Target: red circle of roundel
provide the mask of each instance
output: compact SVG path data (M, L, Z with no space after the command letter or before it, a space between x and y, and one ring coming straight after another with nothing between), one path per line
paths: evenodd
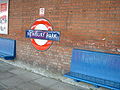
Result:
M37 19L33 24L31 28L32 30L36 30L35 29L37 26L42 24L43 25L47 28L48 31L52 31L52 26L49 22L48 20L44 19ZM38 50L43 51L48 49L51 45L53 41L49 40L48 40L44 43L46 44L40 45L35 41L35 39L31 39L31 41L34 47ZM42 42L42 41L41 40L41 42Z

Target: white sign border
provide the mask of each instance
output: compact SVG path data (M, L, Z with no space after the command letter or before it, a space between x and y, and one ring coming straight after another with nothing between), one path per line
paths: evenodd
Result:
M7 21L6 30L4 32L0 31L0 34L10 34L8 33L9 23L9 16L8 18L9 14L8 12L9 12L8 8L9 10L9 0L1 0L0 3L7 3L7 13L6 14L7 18L6 16Z

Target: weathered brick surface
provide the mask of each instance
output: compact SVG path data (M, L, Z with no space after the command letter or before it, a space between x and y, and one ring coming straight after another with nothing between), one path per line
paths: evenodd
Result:
M67 70L69 70L70 61L72 49L73 48L85 49L90 50L105 52L114 53L120 54L120 4L120 0L10 0L9 17L9 35L0 35L0 37L12 38L17 40L17 56L16 60L20 60L24 62L29 63L33 65L37 65L48 70L64 73ZM44 52L40 52L35 49L32 45L30 41L30 39L26 39L25 36L25 30L30 28L33 23L35 19L40 18L39 13L39 9L40 7L44 7L46 9L45 14L45 18L49 19L52 24L55 31L61 31L61 38L60 42L54 42L50 49Z

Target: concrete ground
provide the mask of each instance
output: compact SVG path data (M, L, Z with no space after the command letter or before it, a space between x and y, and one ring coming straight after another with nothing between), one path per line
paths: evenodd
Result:
M38 74L34 73L31 72L17 67L10 64L6 63L2 61L0 61L0 90L86 90L86 89L79 87L75 86L65 83L61 82L57 80L45 77Z

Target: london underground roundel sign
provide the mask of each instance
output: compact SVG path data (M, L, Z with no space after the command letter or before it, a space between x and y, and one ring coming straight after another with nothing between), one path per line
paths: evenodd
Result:
M32 30L43 30L52 31L52 26L50 22L46 19L42 18L38 19L33 23L33 25L31 27ZM38 50L42 51L46 50L50 47L53 42L54 41L49 40L35 39L31 39L31 41L34 47Z

